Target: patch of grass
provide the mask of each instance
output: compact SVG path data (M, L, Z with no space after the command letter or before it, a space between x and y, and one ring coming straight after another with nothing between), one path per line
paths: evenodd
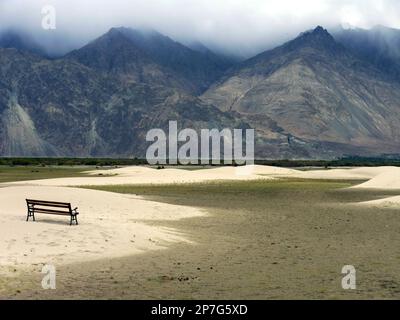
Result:
M271 194L292 192L299 191L305 186L309 189L321 190L324 189L326 190L344 188L352 186L355 182L347 181L317 180L293 179L284 179L280 180L267 180L245 181L229 181L211 182L184 184L156 185L119 185L97 186L84 186L83 188L126 194L158 195L162 196L178 194L180 195L187 194L204 194L212 196L214 194L222 195L225 194L256 194L260 195Z
M390 192L344 189L358 182L350 181L340 181L285 179L272 181L228 181L180 185L96 186L85 188L130 194L137 194L160 202L197 207L205 210L209 215L173 221L145 221L146 224L176 229L193 242L172 244L168 250L157 250L140 255L82 263L60 267L60 282L69 285L57 287L57 292L40 291L40 297L70 299L98 297L112 299L218 299L226 300L255 299L398 299L400 279L398 253L400 221L398 211L381 208L348 205L352 203L382 197ZM342 267L349 264L357 268L357 291L346 291L341 288ZM103 269L114 270L113 277L104 277ZM35 288L28 296L39 298ZM132 206L132 217L140 209ZM176 210L185 210L184 206Z
M161 298L240 299L328 299L399 298L398 287L381 285L384 283L400 283L398 260L389 258L397 255L397 245L400 241L398 211L350 205L348 204L382 197L389 192L345 189L359 182L291 179L275 181L214 182L182 185L113 186L89 187L93 189L141 195L149 199L171 204L185 205L205 209L210 215L200 218L185 219L178 221L155 221L151 223L181 230L197 245L181 245L166 251L146 254L138 259L134 257L124 259L116 264L120 274L137 274L133 281L136 285L127 289L129 298L143 298L156 296ZM354 265L358 272L357 282L358 290L354 292L344 291L341 286L341 269L346 264ZM141 279L154 278L154 274L167 275L172 285L160 287L158 283L153 284ZM181 275L195 276L196 280L186 283L177 281ZM97 292L115 298L119 296L108 288L107 292ZM135 289L139 282L142 289L139 294ZM121 265L129 266L126 270Z
M46 167L30 166L16 167L0 166L0 183L21 181L34 180L48 179L55 178L72 177L76 177L87 176L84 172L90 170L94 170L96 167L82 167L84 166L76 167Z

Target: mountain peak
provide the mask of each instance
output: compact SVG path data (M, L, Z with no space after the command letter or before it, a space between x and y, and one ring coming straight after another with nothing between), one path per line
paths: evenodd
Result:
M123 33L123 29L121 28L113 27L107 32L98 38L98 39L107 38L112 39L125 38L124 34Z
M186 79L185 82L192 83L192 88L198 88L196 92L201 92L207 89L210 84L221 76L225 70L229 68L232 64L230 60L213 53L209 49L203 50L195 50L172 39L168 36L160 33L153 29L135 29L123 28L116 28L114 32L117 32L134 46L139 49L152 59L152 61L161 66Z
M328 31L321 26L317 26L312 32L314 34L329 34Z
M307 37L307 38L311 37L315 38L316 37L321 38L325 38L330 40L334 40L334 39L328 31L328 30L324 28L321 26L317 26L316 28L309 31L307 31L303 33L301 33L299 37Z
M324 28L318 25L315 29L301 33L298 37L285 45L292 50L298 49L300 47L311 47L315 48L319 50L327 50L333 53L333 52L337 53L343 50L343 47L337 43L333 36Z

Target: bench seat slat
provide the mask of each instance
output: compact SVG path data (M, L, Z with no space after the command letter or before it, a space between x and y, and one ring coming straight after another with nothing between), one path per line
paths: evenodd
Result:
M70 208L69 204L68 206L62 205L51 205L39 203L27 203L30 205L34 205L36 207L40 207L40 206L44 207L48 207L61 208L69 209Z
M34 205L52 206L53 207L69 208L70 207L70 203L53 202L45 201L41 201L27 200L27 204Z
M35 213L40 213L60 215L71 215L70 211L65 211L51 210L45 209L35 208Z
M66 202L53 201L41 200L27 199L26 201L31 202L39 202L50 203L54 203L69 204Z

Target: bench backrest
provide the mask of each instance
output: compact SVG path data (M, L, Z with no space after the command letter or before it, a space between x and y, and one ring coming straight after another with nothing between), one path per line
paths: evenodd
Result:
M26 200L28 207L32 207L35 211L39 211L42 213L67 214L71 214L72 213L71 204L69 203L58 202L48 201L36 200L26 199Z

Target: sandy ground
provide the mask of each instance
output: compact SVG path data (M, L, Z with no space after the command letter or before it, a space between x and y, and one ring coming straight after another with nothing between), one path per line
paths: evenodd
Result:
M243 180L247 181L265 179L270 180L282 178L323 179L341 180L339 179L369 180L353 188L400 189L400 168L392 167L358 168L304 171L266 166L253 166L243 167L227 167L197 170L169 169L159 170L147 167L126 167L108 170L97 170L89 172L89 177L51 179L2 184L0 192L0 266L41 263L47 259L63 263L107 257L124 256L162 247L166 243L186 240L175 230L167 230L144 224L148 220L173 220L206 214L195 208L183 208L144 200L143 198L100 191L73 188L72 186L105 185L139 185L205 182L210 181ZM70 218L38 215L39 223L25 222L25 198L69 202L78 207L81 213L79 217L81 224L79 228L67 227ZM375 206L400 206L400 198L392 198L366 203Z
M363 202L359 203L360 205L372 207L381 208L386 208L399 209L400 207L400 196L393 196L395 197L390 197L382 199L370 201Z
M22 186L0 188L0 253L0 271L7 272L12 266L12 269L44 263L63 264L67 263L125 256L166 247L171 243L188 241L177 230L146 225L148 221L178 220L184 218L201 216L205 214L198 209L165 204L145 200L140 197L76 188L54 187ZM71 202L73 206L79 207L79 226L69 226L69 217L50 216L37 213L36 222L26 222L26 198L56 201Z
M387 190L394 189L400 189L400 168L396 167L388 167L379 174L374 177L368 181L364 183L354 187L354 188L359 189L383 189Z
M168 184L187 183L195 183L211 181L226 180L244 180L267 179L272 179L268 176L261 176L259 171L263 169L252 167L225 167L213 169L195 170L194 171L178 169L165 169L159 170L147 167L129 167L107 170L98 170L87 173L93 177L66 178L62 178L42 180L36 180L24 182L18 182L12 184L19 185L23 184L32 185L59 186L77 186L100 185L128 185ZM284 172L287 176L291 171L289 170L276 168L270 169L264 169L265 175L269 175L273 172Z
M157 202L199 208L207 211L207 216L159 222L155 221L149 224L181 230L191 242L178 242L163 250L150 250L142 254L57 266L57 290L43 290L41 286L42 277L40 266L28 273L22 273L15 277L0 277L0 298L19 299L228 299L398 299L400 295L400 257L398 247L400 240L400 221L398 211L382 208L355 206L351 203L367 201L390 195L395 196L397 191L383 191L347 189L354 181L269 180L265 181L228 182L208 184L163 186L139 186L129 187L132 192ZM342 267L349 264L357 268L357 291L348 291L341 289Z
M389 173L399 170L397 167L361 167L359 168L336 169L324 170L315 170L296 173L295 176L300 178L309 179L316 179L339 180L367 180L372 179L382 174Z
M196 183L214 181L244 181L264 179L287 178L318 179L345 180L367 180L385 173L389 174L398 169L393 167L357 168L304 171L266 166L253 165L242 167L225 167L199 170L167 169L159 170L147 167L125 167L116 169L104 170L99 170L88 172L89 177L48 179L44 180L36 180L12 183L9 185L29 185L52 186L68 186L113 185L144 185L155 184L159 185L189 183Z
M361 184L352 187L352 189L361 190L399 190L400 194L400 168L396 167L386 167L377 175L373 177L369 180ZM365 206L377 208L387 208L400 209L400 196L396 196L394 197L389 197L377 200L362 202L358 204Z
M75 186L106 185L161 185L199 183L213 181L256 181L263 180L272 181L282 178L341 180L369 180L351 188L356 191L369 189L390 190L400 189L400 168L392 167L355 168L305 171L264 166L249 166L247 167L227 167L197 170L167 169L158 170L147 167L129 167L107 170L96 170L88 173L89 177L49 179L0 184L0 270L0 274L10 275L17 271L32 268L45 264L64 265L135 256L141 253L153 252L176 245L196 245L192 240L190 234L185 234L179 229L157 225L157 222L178 221L187 218L199 218L208 216L206 210L195 207L149 200L139 196L119 194L101 191L81 189ZM79 227L69 226L69 217L37 215L37 222L26 222L26 198L68 202L80 208ZM379 209L392 208L400 208L400 196L358 203L358 205Z

